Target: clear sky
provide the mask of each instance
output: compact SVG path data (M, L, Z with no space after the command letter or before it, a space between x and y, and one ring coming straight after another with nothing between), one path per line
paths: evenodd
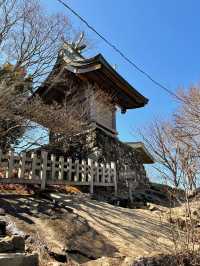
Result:
M117 45L123 52L137 64L159 81L175 92L181 86L187 87L193 84L199 83L200 77L200 17L199 13L200 7L200 0L194 0L104 0L64 0L110 41ZM140 92L149 99L149 104L144 108L129 111L124 115L118 114L117 119L117 127L120 134L119 135L122 140L129 141L137 139L133 131L146 125L157 116L165 118L169 116L177 105L170 96L160 88L153 84L126 62L77 19L71 13L55 0L41 0L52 11L59 11L63 12L71 18L71 21L78 30L85 29L89 39L93 47L90 51L90 54L102 53L111 64L116 64L119 72L124 77Z

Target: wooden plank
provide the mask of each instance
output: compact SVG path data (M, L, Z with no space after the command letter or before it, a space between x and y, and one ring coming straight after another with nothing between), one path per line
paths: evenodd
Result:
M35 179L36 177L36 173L35 175L37 164L37 154L33 152L31 153L32 165L30 176L30 179Z
M80 182L82 181L76 182L72 181L70 182L66 180L60 180L56 179L58 180L47 180L46 184L51 185L68 185L83 186L90 186L91 183L89 182ZM114 183L104 183L106 184L96 183L94 181L94 184L93 182L94 186L103 187L114 187Z
M24 178L25 169L26 159L26 153L24 152L23 151L20 157L20 166L18 172L19 179L20 178Z
M64 168L64 158L65 157L61 156L59 158L59 173L58 178L59 180L63 180Z
M14 166L14 153L13 150L9 151L8 167L8 168L6 172L6 176L7 178L11 178L13 174Z
M89 171L89 175L90 189L90 194L93 194L94 192L94 179L93 181L94 177L94 171L93 173L94 169L93 166L93 162L89 157L88 161Z
M50 185L68 185L83 186L90 186L90 183L88 182L83 182L85 183L78 181L80 182L74 182L72 181L70 182L66 180L47 180L47 184Z
M98 162L95 162L95 166L96 178L95 183L99 183L100 182L99 177L99 166Z
M39 179L28 179L10 178L0 178L0 183L5 184L41 184L41 180ZM46 184L49 185L69 185L86 186L90 186L90 183L88 182L71 182L64 180L46 180ZM94 183L95 186L112 187L114 187L114 184L109 184L107 183L103 185L98 183Z
M79 169L80 171L79 166L79 160L75 160L74 167L75 170L74 181L77 182L79 181Z
M110 164L107 163L106 166L106 183L111 183L111 168Z
M55 178L56 176L55 177L56 174L56 156L53 154L51 154L51 179L53 180L57 179Z
M46 173L47 167L47 161L48 153L46 151L42 151L42 162L41 177L41 190L44 190L46 186L46 181L47 171Z
M103 164L101 164L102 178L102 183L105 184L106 183L105 180L105 165Z
M71 181L72 177L72 159L70 158L67 159L68 165L68 181Z
M86 170L87 172L86 165L86 161L84 160L81 161L82 166L81 175L82 179L81 177L81 182L84 182L82 183L86 182Z
M34 180L32 179L28 179L12 178L0 178L0 183L5 184L41 184L41 180L37 179L39 180L35 179Z
M117 179L116 164L113 162L111 162L111 168L113 173L113 177L115 192L115 196L117 196Z

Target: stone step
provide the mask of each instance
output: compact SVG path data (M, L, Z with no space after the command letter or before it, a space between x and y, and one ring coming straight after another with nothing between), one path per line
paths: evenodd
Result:
M1 238L0 241L0 253L11 252L24 252L25 250L25 242L23 238L24 237L18 236L6 236L8 237Z
M3 253L5 254L0 254L0 266L38 266L39 264L38 255L36 254L28 254L30 255L23 253Z

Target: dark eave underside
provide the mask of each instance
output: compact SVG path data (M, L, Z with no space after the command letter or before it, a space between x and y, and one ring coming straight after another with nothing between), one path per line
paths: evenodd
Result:
M97 83L100 87L111 92L111 95L116 95L117 105L125 109L129 109L142 107L148 103L148 99L142 95L134 88L120 75L116 71L103 57L100 53L99 55L89 59L84 59L79 61L75 61L68 63L66 62L64 66L65 70L70 72L74 74L80 78ZM60 89L62 89L62 85L58 83L53 86L49 90L49 86L51 86L51 77L55 71L56 73L58 68L62 67L61 66L59 59L56 66L55 64L53 71L44 83L35 93L48 98L48 99L55 96L56 98L56 91L61 93Z
M92 58L74 62L66 65L66 69L80 76L84 77L97 83L102 87L102 85L106 89L110 90L115 93L116 93L119 105L124 108L127 109L142 107L147 104L148 100L129 84L122 76L117 73L103 57L101 54L100 54Z
M126 144L135 150L138 151L141 157L141 159L144 164L151 164L155 163L155 161L153 157L146 147L145 147L144 143L140 142L125 142Z

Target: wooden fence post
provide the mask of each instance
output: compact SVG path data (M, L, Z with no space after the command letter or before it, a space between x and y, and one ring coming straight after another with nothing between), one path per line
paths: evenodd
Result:
M74 165L75 169L74 181L77 182L79 181L79 169L80 171L79 166L79 160L75 160L75 161Z
M52 172L51 173L52 176L51 177L52 180L55 180L56 168L55 170L56 166L56 157L53 153L51 156L51 157Z
M81 161L82 166L81 177L81 182L86 182L86 161L84 160Z
M31 153L32 165L30 179L35 179L35 175L36 167L37 154L33 152Z
M42 154L42 163L41 178L41 190L44 190L46 186L46 179L47 173L46 175L47 167L47 161L48 153L46 151L42 151L41 156Z
M64 158L65 157L61 156L59 158L59 174L58 178L59 180L63 180L64 170Z
M103 164L101 164L101 168L102 178L101 180L104 185L105 183L105 165Z
M93 161L90 159L88 159L89 173L90 181L89 179L90 183L90 194L93 194L94 192L94 176Z
M71 181L72 179L72 160L70 157L68 160L67 158L68 166L68 181Z
M14 167L14 154L13 150L10 150L9 152L8 167L6 174L7 179L8 178L11 178L13 173Z
M26 158L26 154L27 153L23 152L20 157L20 167L18 171L19 178L24 178L25 166Z
M107 183L111 183L111 166L108 162L106 165L107 178L106 179Z
M99 183L100 183L99 176L99 163L97 162L95 162L95 164L96 170L95 168L96 172L96 182Z
M113 173L114 188L115 190L115 196L117 196L117 179L116 164L113 162L111 162L111 166Z

